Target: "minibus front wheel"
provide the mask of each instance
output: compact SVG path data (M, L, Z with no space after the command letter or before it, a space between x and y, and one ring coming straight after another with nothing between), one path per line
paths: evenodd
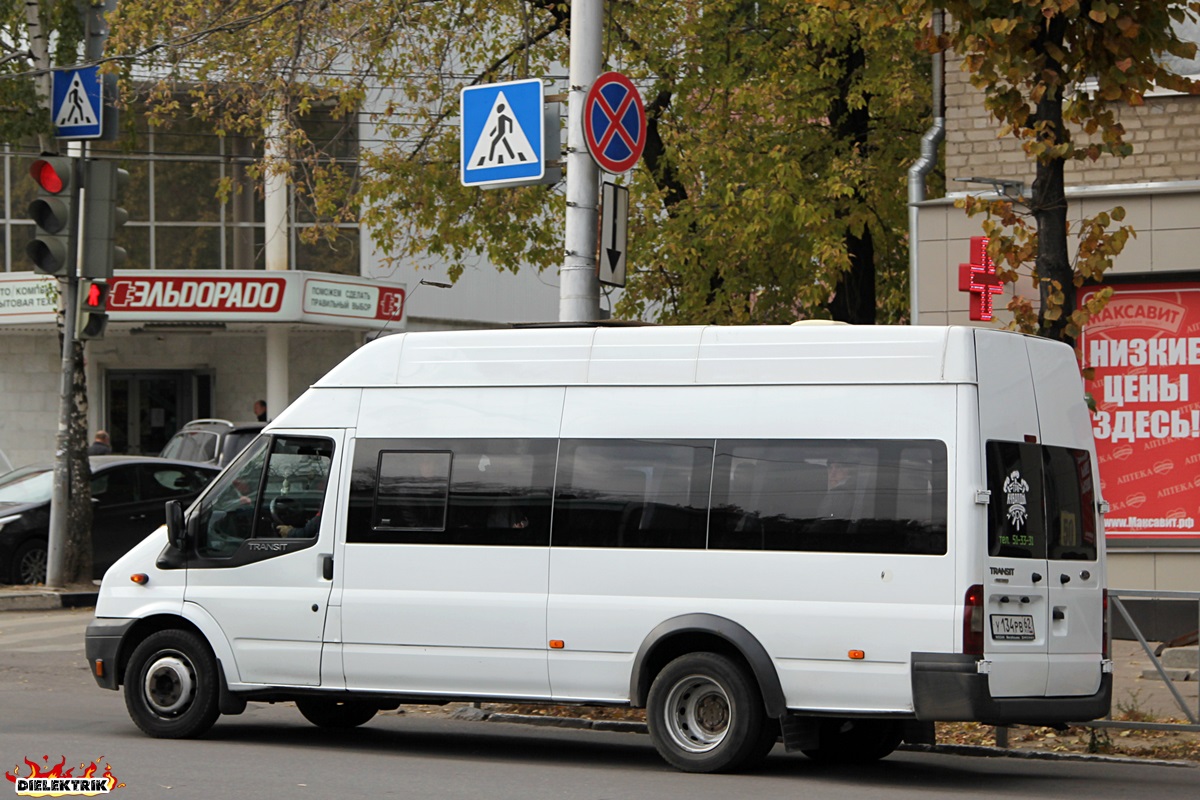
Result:
M186 630L168 629L153 633L138 645L131 656L125 675L125 702L131 718L144 733L157 738L194 738L208 731L220 715L217 662L207 644L196 634Z
M680 656L666 665L651 684L647 706L647 721L650 734L657 750L667 762L684 771L701 773L734 771L754 766L764 758L776 741L778 730L767 717L758 685L744 668L723 654L701 652Z

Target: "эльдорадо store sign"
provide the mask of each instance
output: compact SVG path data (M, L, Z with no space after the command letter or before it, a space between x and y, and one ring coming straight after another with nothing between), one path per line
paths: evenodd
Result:
M260 271L158 271L130 270L118 271L111 280L107 309L112 322L306 322L330 325L371 328L402 321L406 296L405 286L357 277L298 271L271 273ZM0 323L32 324L54 322L54 279L30 273L10 273L0 277Z

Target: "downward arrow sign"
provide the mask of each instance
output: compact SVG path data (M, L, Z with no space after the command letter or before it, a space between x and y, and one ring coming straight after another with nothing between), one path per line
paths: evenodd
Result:
M604 183L602 194L602 244L607 257L607 268L600 269L600 280L608 285L625 286L625 273L626 229L628 210L628 188L610 183Z
M614 212L612 215L611 236L610 244L606 249L609 260L610 268L615 271L616 267L620 260L623 250L617 249L618 239L619 213L619 196L614 196L613 202L614 206Z

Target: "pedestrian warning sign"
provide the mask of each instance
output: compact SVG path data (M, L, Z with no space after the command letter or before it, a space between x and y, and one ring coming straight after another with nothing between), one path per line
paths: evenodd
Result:
M532 162L537 158L537 153L520 125L514 117L511 106L504 92L500 90L468 162L471 168L484 168Z
M52 119L58 139L83 139L100 138L102 134L102 118L103 108L101 82L97 67L93 66L62 70L56 70L53 74L52 109Z
M462 92L461 161L461 180L464 185L526 183L540 179L545 173L543 115L544 98L542 81L534 79L464 88Z

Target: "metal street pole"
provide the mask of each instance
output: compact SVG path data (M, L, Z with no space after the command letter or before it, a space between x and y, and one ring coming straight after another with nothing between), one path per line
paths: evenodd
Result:
M81 189L76 204L77 219L71 221L77 225L76 251L71 261L71 267L59 284L64 304L63 315L64 319L60 368L60 396L59 423L56 436L55 455L50 513L48 524L47 564L46 586L60 588L64 586L64 559L68 530L71 474L70 467L70 424L75 405L73 392L74 374L75 320L77 312L78 271L83 239L85 208L85 190ZM71 142L68 147L69 154L77 160L73 167L76 181L80 180L83 172L81 155L85 154L84 147Z
M75 409L74 387L74 360L79 268L86 255L83 248L86 210L86 186L80 190L75 207L77 212L76 245L71 268L60 284L64 305L64 323L61 360L59 424L56 439L56 449L48 532L46 586L61 587L65 584L64 556L68 533L71 476L70 439L71 420ZM108 33L104 14L115 10L117 0L93 0L80 5L79 11L85 27L84 56L88 62L101 60ZM88 152L86 143L69 142L67 151L75 160L75 180L81 181Z
M284 123L280 112L276 110L273 114L266 134L264 188L265 266L268 271L289 270L289 245L290 237L288 213L287 153L284 138ZM289 331L284 323L267 323L265 340L266 352L266 399L269 418L274 418L288 405L289 362Z
M560 321L576 322L599 319L599 286L596 269L599 169L589 154L584 138L582 115L588 90L600 73L602 58L601 40L603 13L603 0L572 0L569 69L568 131L566 190L567 194L564 261L560 277Z

